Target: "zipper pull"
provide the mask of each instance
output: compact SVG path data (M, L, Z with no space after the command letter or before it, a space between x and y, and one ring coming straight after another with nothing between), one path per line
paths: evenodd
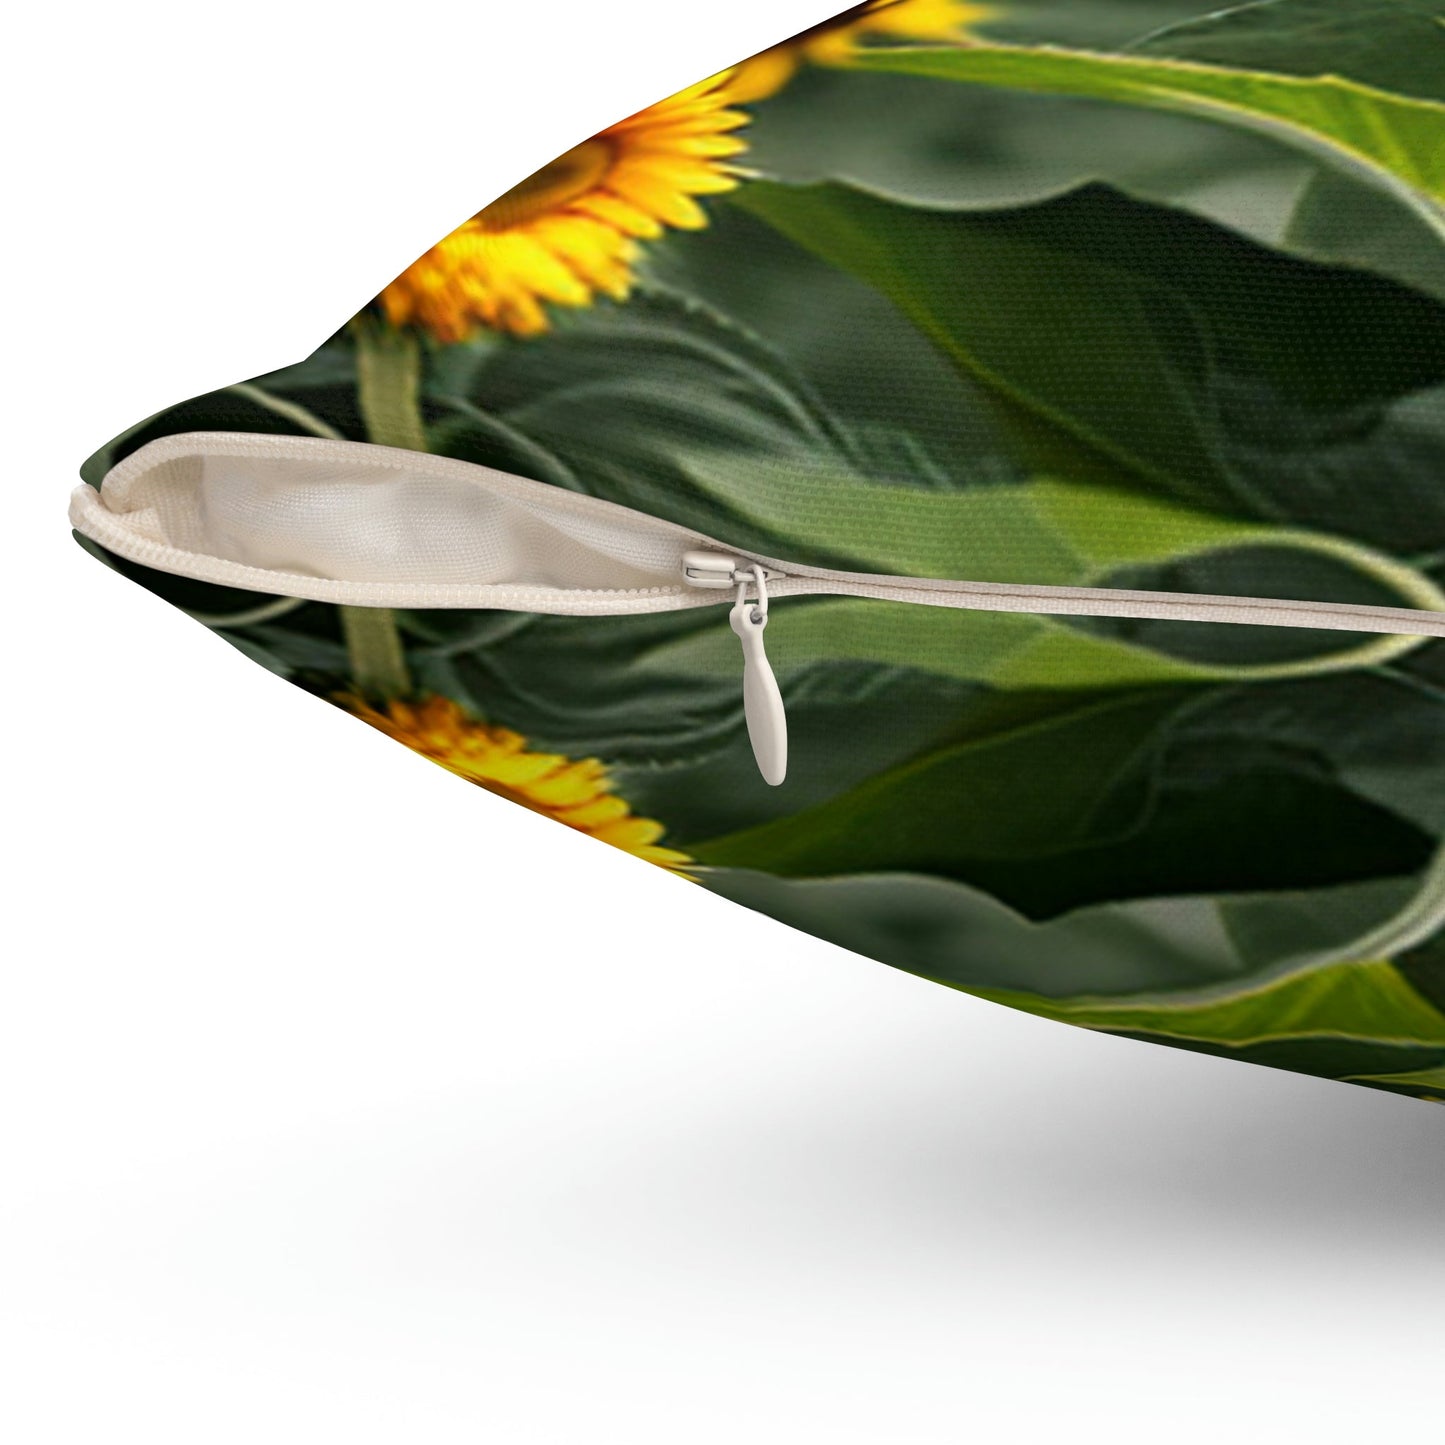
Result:
M768 618L767 577L777 575L757 564L740 565L735 559L712 553L689 552L684 559L684 579L692 585L711 588L736 587L736 599L728 621L742 644L744 660L743 691L747 730L759 771L767 784L778 787L785 779L787 764L787 720L781 692L766 655L763 637ZM750 586L758 594L752 602L747 597Z
M758 596L754 602L747 601L748 577L738 584L736 600L730 614L730 626L742 643L744 658L744 708L749 737L760 773L769 785L778 786L785 780L787 765L787 719L781 693L765 652L763 635L768 619L768 601L764 569L754 566L750 572Z

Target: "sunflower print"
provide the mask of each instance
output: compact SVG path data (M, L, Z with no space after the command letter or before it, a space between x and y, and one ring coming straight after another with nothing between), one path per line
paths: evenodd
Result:
M342 694L335 700L355 716L465 780L665 869L680 872L693 862L687 854L659 845L666 828L659 822L633 814L627 802L615 794L604 764L598 759L574 760L562 755L529 750L521 734L475 721L455 701L435 695L412 701L392 700L381 710L354 694Z
M481 329L527 337L549 329L547 306L586 307L600 295L624 300L631 287L641 242L657 239L668 229L702 229L708 219L697 198L729 191L739 183L733 159L747 148L737 132L750 118L734 106L730 72L724 72L618 122L565 153L484 208L415 262L380 294L377 305L392 326L419 329L445 345L462 341Z

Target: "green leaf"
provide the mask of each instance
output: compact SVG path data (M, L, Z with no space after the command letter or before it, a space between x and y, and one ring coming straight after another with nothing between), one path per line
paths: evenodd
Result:
M1419 738L1443 735L1440 706L1424 698L1419 709L1391 713L1391 703L1412 696L1404 683L1382 682L1351 697L1344 678L1193 692L1185 689L1059 697L1045 714L977 708L962 739L802 814L700 845L694 850L705 863L806 877L899 871L949 877L987 891L1030 918L1045 918L1101 901L1183 893L1229 894L1298 889L1416 874L1427 867L1439 836L1438 781L1445 759L1419 751ZM1417 933L1442 907L1411 892L1411 931Z
M648 251L645 264L655 283L702 300L698 315L725 315L765 340L806 382L835 416L846 417L853 428L881 425L907 435L924 455L933 454L942 470L976 470L998 463L1002 453L986 397L971 380L958 372L892 302L875 289L796 246L763 221L732 206L715 206L706 231L674 233ZM934 464L915 464L904 470L877 457L870 473L877 479L916 485ZM803 119L807 137L817 136L818 122L811 114ZM651 292L640 298L651 306Z
M1237 1046L1321 1035L1399 1045L1445 1047L1445 1016L1431 1007L1404 981L1390 962L1343 962L1286 979L1270 986L1200 1002L1165 1004L1155 1001L1052 1000L1004 991L974 990L981 996L1057 1020L1107 1030L1161 1038L1184 1038Z
M962 369L1021 410L1115 461L1121 485L1145 479L1183 500L1235 515L1306 523L1409 553L1445 543L1445 496L1432 480L1445 466L1445 307L1377 277L1315 265L1260 248L1195 218L1094 186L1041 205L997 213L938 211L903 205L838 184L797 187L755 181L732 201L765 219L798 244L881 290Z
M1035 858L1067 848L1095 827L1095 814L1120 777L1154 738L1159 724L1178 704L1177 698L1124 697L965 742L864 784L843 798L795 818L705 845L698 853L703 862L721 866L753 866L788 875L875 871L889 868L959 877L977 860ZM1060 767L1060 751L1067 746L1070 756Z
M831 554L852 560L862 570L894 575L1045 585L1068 585L1095 580L1104 566L1126 560L1158 560L1192 551L1265 540L1273 532L1121 491L1049 483L983 486L943 491L879 485L858 475L796 461L789 465L758 458L743 472L724 457L697 456L688 468L691 483L774 540L785 561L803 560L822 535Z
M1356 794L1435 837L1445 837L1445 690L1393 669L1214 690L1182 719L1174 735L1177 746L1198 759L1232 759L1236 767L1253 755L1295 759L1302 767L1313 767Z
M1146 1041L1187 1046L1202 1051L1325 1076L1386 1085L1403 1082L1428 1090L1435 1068L1406 1073L1362 1072L1445 1062L1445 1015L1429 1005L1388 961L1346 961L1204 1001L1055 1000L998 991L977 991L984 997L1053 1019Z
M1010 206L1037 200L1092 180L1104 180L1133 194L1182 206L1269 243L1279 240L1307 164L1299 153L1266 138L1181 114L1151 114L1060 96L1038 96L979 86L920 84L913 78L848 67L807 67L779 94L760 106L748 134L751 163L767 176L797 182L839 177L908 201L978 207ZM996 7L975 30L991 41L1105 51L1210 10L1197 0L1026 0Z
M1209 13L1163 27L1131 47L1134 53L1214 66L1304 77L1336 76L1396 94L1445 103L1445 4L1440 0L1267 0Z
M926 50L880 49L857 59L860 68L1189 113L1264 133L1367 177L1407 199L1445 237L1445 110L1439 100L1396 94L1333 72L1286 74L1298 12L1315 13L1315 4L1276 0L1242 22L1243 10L1158 35L1130 53L1107 55L982 43L964 48ZM1338 17L1331 34L1293 62L1338 71L1329 54L1360 55L1364 73L1406 70L1362 53L1370 35L1378 32L1380 6L1372 0L1331 0ZM1426 70L1442 44L1428 17L1408 17L1421 26L1424 39L1420 63ZM1399 37L1386 37L1387 50Z
M1445 300L1445 247L1436 233L1418 214L1381 191L1354 180L1339 171L1321 170L1313 177L1300 196L1285 239L1290 248L1321 261L1364 268L1409 285L1438 300Z
M1410 949L1398 956L1397 961L1403 975L1415 990L1428 1000L1441 1012L1445 1014L1445 924L1432 935L1412 945Z
M1278 241L1311 161L1301 153L1267 137L1182 114L1151 113L1056 95L1036 95L980 86L964 86L853 68L804 70L778 98L766 102L748 133L750 162L769 178L793 182L842 179L907 202L991 209L1032 203L1097 179L1140 197L1189 209L1269 244ZM732 263L754 271L753 258L743 250ZM704 233L681 241L686 248L712 239Z
M1242 1045L1139 1033L1116 1035L1145 1042L1162 1043L1232 1060L1344 1081L1354 1081L1357 1075L1378 1071L1405 1071L1429 1068L1445 1062L1445 1050L1438 1046L1402 1045L1328 1035L1306 1035Z
M1348 1081L1380 1087L1434 1101L1445 1101L1445 1062L1436 1067L1399 1073L1355 1074L1347 1076Z
M1411 880L1397 879L1270 894L1160 897L1090 904L1042 921L1026 917L980 888L953 880L905 873L857 874L836 878L788 879L746 869L707 869L698 876L709 889L785 923L905 971L1037 1012L1078 1007L1103 1011L1122 1001L1152 1010L1197 1005L1262 987L1271 979L1325 966L1405 904L1415 887Z
M1010 3L997 6L975 29L985 35L1016 41L1063 45L1099 50L1117 48L1138 37L1207 14L1218 8L1205 0L1071 0L1014 0Z

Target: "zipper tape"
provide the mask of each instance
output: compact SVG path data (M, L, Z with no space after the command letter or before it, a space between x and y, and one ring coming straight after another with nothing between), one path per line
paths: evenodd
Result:
M1036 586L900 577L821 568L741 552L704 535L625 507L463 461L361 443L240 433L187 433L160 439L133 453L105 476L100 489L78 487L71 498L70 520L76 530L123 558L191 579L274 595L357 606L500 609L571 615L628 615L716 604L726 598L687 575L683 559L694 550L734 559L736 567L763 567L770 596L837 595L931 606L1040 614L1188 621L1445 637L1445 610L1089 587ZM225 462L301 463L310 475L333 467L377 490L387 480L453 483L496 504L477 513L482 521L510 512L541 523L532 540L539 547L559 537L592 552L594 564L571 579L446 580L327 575L304 565L259 565L205 547L217 540L245 543L234 527L218 528L211 516L226 488ZM626 575L624 586L601 582L602 566ZM277 504L279 522L293 525L296 509ZM537 559L515 558L521 573ZM220 467L221 476L206 478L206 467Z
M759 772L774 787L786 777L788 744L783 698L763 647L771 600L784 596L833 595L960 609L1339 630L1387 635L1445 637L1445 606L1390 607L1083 587L1022 586L850 573L739 553L703 535L629 508L454 459L340 440L192 432L153 441L110 470L98 490L83 485L72 495L70 515L74 529L123 558L186 578L275 595L363 607L494 609L581 616L619 616L711 605L734 597L729 622L742 647L744 715ZM1434 602L1435 588L1420 578L1415 590Z

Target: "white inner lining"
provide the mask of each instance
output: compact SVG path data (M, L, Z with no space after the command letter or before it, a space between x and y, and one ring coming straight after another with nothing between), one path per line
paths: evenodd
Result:
M133 560L239 586L245 573L267 574L259 589L286 592L278 576L384 588L399 586L565 590L680 588L681 555L702 540L685 530L608 503L464 462L348 442L207 433L167 437L140 450L107 474L101 491L76 494L77 528Z

